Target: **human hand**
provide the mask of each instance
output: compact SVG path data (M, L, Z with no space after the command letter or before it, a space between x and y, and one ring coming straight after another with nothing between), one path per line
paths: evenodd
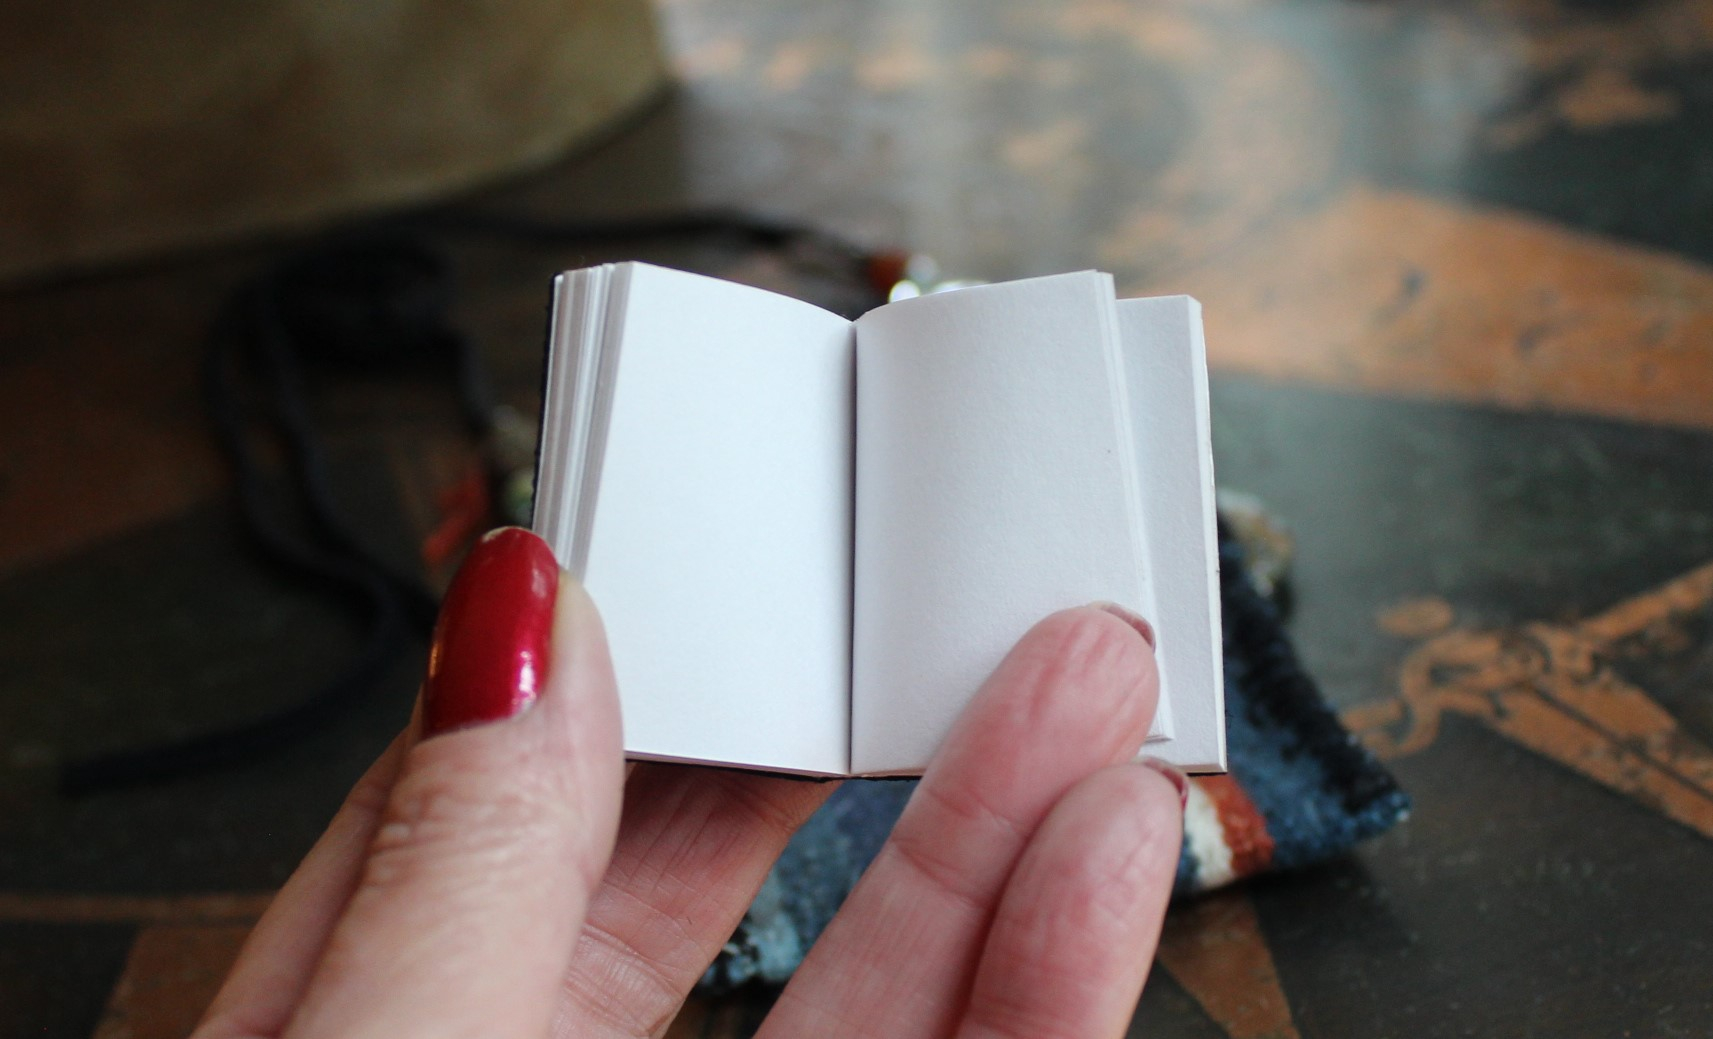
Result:
M698 767L624 764L612 669L596 608L535 535L511 528L485 538L459 573L444 605L418 716L360 781L323 836L260 920L195 1037L659 1036L739 921L787 839L836 785ZM1093 607L1056 613L1033 628L995 671L945 741L884 848L779 999L761 1032L765 1036L1119 1036L1126 1028L1155 947L1179 852L1182 795L1165 772L1130 763L1149 726L1158 692L1152 650L1134 622Z

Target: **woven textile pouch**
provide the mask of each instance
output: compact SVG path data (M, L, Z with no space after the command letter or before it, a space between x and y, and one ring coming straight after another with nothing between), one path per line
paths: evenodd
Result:
M1382 832L1407 815L1409 799L1382 766L1347 733L1298 662L1274 604L1258 591L1246 568L1243 548L1221 523L1220 542L1229 775L1194 777L1185 816L1185 838L1176 880L1177 896L1207 890L1267 871L1293 868L1342 854L1357 842ZM791 974L881 846L915 786L914 781L847 781L794 837L765 882L749 912L701 982L702 992L718 992L751 982L782 984Z

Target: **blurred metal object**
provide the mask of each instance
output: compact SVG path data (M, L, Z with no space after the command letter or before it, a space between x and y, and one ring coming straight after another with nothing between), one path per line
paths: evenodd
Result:
M946 279L935 259L924 254L909 254L902 257L902 263L897 280L892 282L886 293L887 302L891 302L983 284L984 282L973 279Z

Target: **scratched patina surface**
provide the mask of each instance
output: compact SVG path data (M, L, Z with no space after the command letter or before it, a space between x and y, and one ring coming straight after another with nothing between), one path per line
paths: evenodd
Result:
M1135 1034L1196 1037L1705 1034L1713 1009L1713 396L1713 2L1274 0L845 3L668 0L662 21L683 87L659 109L600 148L477 203L536 215L613 214L721 202L812 220L867 243L925 249L955 273L991 279L1101 265L1133 290L1194 291L1207 305L1220 477L1260 495L1297 537L1293 630L1306 661L1359 736L1387 759L1417 800L1413 820L1339 864L1174 909ZM217 778L68 803L51 792L53 763L95 749L195 730L292 697L339 659L346 633L315 604L248 566L223 517L223 476L196 409L197 338L223 288L275 252L266 246L13 292L0 299L0 1026L7 1034L138 1039L184 1033L239 938L409 702L411 668L316 739ZM407 559L468 456L443 389L345 380L320 395L345 494L380 543ZM489 349L507 398L531 406L545 275L593 255L463 245L464 316ZM826 297L827 288L734 249L661 249L650 256ZM673 1036L737 1036L754 1027L759 999L690 1006Z

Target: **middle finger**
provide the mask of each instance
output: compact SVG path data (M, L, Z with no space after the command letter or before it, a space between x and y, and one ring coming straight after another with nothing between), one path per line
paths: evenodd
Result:
M1135 754L1147 732L1157 697L1157 679L1149 646L1127 623L1097 608L1063 611L1036 625L998 667L949 734L883 849L775 1005L762 1035L838 1035L887 1037L948 1034L965 1003L996 903L1023 848L1055 802L1084 777Z

